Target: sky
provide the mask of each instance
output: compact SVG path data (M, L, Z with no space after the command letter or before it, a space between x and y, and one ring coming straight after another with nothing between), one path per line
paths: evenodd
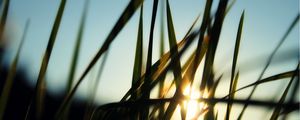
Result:
M273 50L295 17L299 12L299 0L237 0L225 19L217 51L215 66L218 69L217 74L224 73L225 78L229 79L235 40L239 19L243 11L245 11L245 17L239 56L238 61L238 70L240 70L242 82L237 83L240 88L256 80L270 54ZM8 26L6 31L12 38L6 58L9 64L15 54L21 38L26 21L29 19L30 23L23 48L22 47L20 66L25 68L29 75L30 79L29 83L34 86L37 79L43 53L45 50L53 23L61 0L11 0L11 4L8 16ZM112 44L109 51L107 62L100 80L99 87L96 98L101 103L114 102L119 101L131 85L136 40L137 34L139 11L137 11L116 38ZM65 88L70 66L71 59L79 26L80 18L83 12L84 0L68 0L66 6L49 64L47 72L47 87L51 94L61 93ZM104 40L129 2L129 0L90 0L80 55L75 78L77 80L92 58L101 46ZM170 3L177 40L181 40L198 14L201 18L204 11L205 0L170 0ZM273 74L295 69L297 64L299 53L299 26L298 23L279 50L266 73L264 78ZM145 0L144 5L144 51L146 51L148 42L152 8L152 0ZM282 82L276 82L258 87L257 91L266 91L264 92L256 92L254 97L261 99L271 99L274 95L270 95L269 91L273 91L288 84L284 81ZM158 60L159 52L160 18L160 11L158 11L155 27L153 61ZM93 78L94 73L88 75L82 84L76 94L76 98L83 99L87 97L90 83L89 78ZM224 80L218 90L221 91L228 91L229 82ZM251 89L248 89L236 95L244 98ZM219 97L226 95L226 92L217 92ZM213 4L213 12L218 3L216 0ZM195 76L201 78L201 72ZM164 51L169 49L167 44ZM98 69L99 63L95 69Z

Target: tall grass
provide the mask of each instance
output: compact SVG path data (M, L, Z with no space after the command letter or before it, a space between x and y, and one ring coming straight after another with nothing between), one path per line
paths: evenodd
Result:
M75 74L77 70L77 65L82 37L87 16L88 2L86 3L81 20L74 51L71 61L71 67L67 82L66 93L55 115L52 119L68 119L71 103L75 93L87 75L96 64L101 57L105 54L98 73L96 85L92 87L91 94L84 119L161 119L166 120L171 119L177 114L175 110L180 110L179 116L182 120L189 119L196 119L202 116L206 120L214 120L220 118L228 120L234 116L238 116L237 119L242 119L248 106L259 106L267 108L272 108L273 112L269 119L275 120L282 116L285 118L293 111L299 111L299 102L294 97L299 87L299 64L296 69L287 71L280 73L275 73L263 79L263 76L268 68L276 53L299 20L299 13L295 18L282 38L270 55L262 71L256 81L245 86L238 86L238 82L243 81L240 76L239 67L237 63L240 49L240 45L243 41L243 30L244 20L246 22L247 10L241 12L240 20L237 29L231 69L229 89L227 95L221 98L215 97L217 87L221 85L219 81L224 81L223 75L217 76L218 69L215 66L215 60L221 33L223 29L224 20L236 1L222 0L218 1L216 12L212 12L213 0L206 0L204 11L200 27L195 26L199 22L200 14L193 22L183 38L176 38L176 25L173 21L171 1L167 0L161 0L161 9L158 9L159 5L159 0L153 0L148 46L146 60L146 65L143 64L143 45L146 41L142 38L149 33L144 32L145 27L144 19L143 0L131 0L109 33L104 42L83 72L75 83ZM111 44L138 10L139 10L139 19L137 33L136 45L132 45L135 49L135 54L131 86L127 92L119 102L110 103L99 106L94 102L100 78L103 71ZM30 109L28 114L32 114L36 115L36 119L40 119L45 118L43 113L44 97L46 91L45 76L51 54L63 15L67 0L62 0L59 7L42 61L33 99L30 105L36 104L35 114ZM289 82L283 93L278 101L257 100L252 97L258 85L263 84L267 84L274 81L287 80L283 78L289 78ZM5 85L1 94L0 109L0 119L4 117L5 107L17 68L17 64L21 46L11 66ZM159 10L161 10L161 32L159 40L160 42L160 57L157 61L153 62L153 58L156 15ZM236 93L250 87L253 89L246 99L238 99ZM5 25L6 18L9 4L9 0L5 1L3 13L1 19L1 27ZM190 118L189 113L191 109L188 104L195 101L196 105L201 104L202 108L198 106L195 115ZM216 104L227 104L225 116L220 116ZM165 36L164 28L165 23L167 27L169 50L165 52L164 43ZM195 77L199 69L203 69L202 77L198 85L194 85ZM243 105L243 108L239 114L232 112L233 104ZM159 86L157 98L151 98L150 95L155 92L155 86ZM198 97L194 97L193 86L198 86L196 92ZM292 96L287 100L287 96L291 90L292 86L296 86L292 89ZM167 77L168 71L172 73L174 80ZM188 60L183 61L184 55L188 55ZM189 49L195 51L191 54L187 53ZM196 48L191 47L196 41ZM200 67L200 63L204 63L204 67ZM27 24L24 31L26 33L28 24ZM0 31L0 37L4 34ZM166 12L166 17L162 15ZM143 73L143 68L147 69ZM166 83L171 80L171 84ZM185 89L189 89L187 93Z

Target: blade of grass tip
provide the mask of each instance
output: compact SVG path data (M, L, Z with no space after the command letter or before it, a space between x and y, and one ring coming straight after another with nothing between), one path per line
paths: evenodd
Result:
M137 42L136 46L135 57L133 73L132 80L132 87L133 87L135 83L136 83L141 76L142 71L143 49L143 4L141 5L140 14L138 30ZM138 95L133 93L131 96L133 100L136 100L137 96Z
M125 9L115 25L111 31L103 44L99 50L88 65L71 91L65 97L55 116L57 117L61 116L61 112L64 110L71 99L74 95L77 89L87 74L96 63L98 59L102 56L103 53L107 51L110 45L113 41L114 39L123 28L129 20L132 17L136 10L143 1L144 0L131 0L130 2Z
M8 99L9 99L10 92L12 88L14 80L17 70L17 66L19 59L21 50L26 37L26 36L30 22L30 20L27 20L24 30L21 40L21 41L18 48L17 53L11 65L6 79L5 82L1 95L0 100L0 119L4 119L3 118L5 111Z
M66 94L70 92L73 84L74 82L75 73L77 69L77 65L79 57L79 53L81 46L83 35L84 28L85 26L85 22L87 18L88 9L89 3L90 0L86 0L84 4L84 9L82 14L78 31L74 48L74 50L70 67L69 75L67 80L68 80L66 88ZM72 102L70 102L67 108L64 112L64 119L68 119L67 116L68 116L71 103Z
M52 30L49 38L46 50L44 54L40 69L37 81L35 90L36 94L36 113L37 111L36 117L37 119L41 119L43 111L43 104L45 92L45 83L45 77L48 65L49 60L51 56L52 51L56 38L61 21L63 14L66 2L66 0L62 0L59 7L58 12L56 16Z
M157 12L158 2L159 2L158 0L154 0L153 3L152 14L151 21L150 32L149 39L148 50L147 57L146 70L144 83L141 90L142 92L143 90L144 94L142 94L141 99L149 99L150 97L150 91L147 91L147 89L151 82L152 81L151 78L152 70L151 72L152 58L153 40L154 29L155 25L155 21ZM141 109L141 114L140 119L148 119L149 112L149 108L147 107L142 106L138 109Z
M164 16L165 2L163 1L165 0L161 1L161 7L160 5L161 11L160 9L161 13L161 17L160 15L161 19L160 32L160 59L164 54L164 34L165 36L164 27L165 26L164 21L165 17ZM159 82L159 89L158 98L162 98L163 96L164 83L165 75L161 78L163 79ZM161 104L159 108L158 118L161 119L163 118L164 110L164 104Z
M232 0L229 4L226 10L225 14L226 16L236 2L236 0Z
M172 66L174 78L175 78L176 91L172 101L171 102L168 107L163 118L164 119L170 119L172 116L176 108L180 101L177 100L180 99L182 95L182 89L181 87L183 82L181 70L180 59L177 55L178 55L178 51L176 39L174 27L173 23L172 16L169 3L169 0L167 0L167 10L166 8L167 14L167 26L168 30L169 44L170 48L175 48L175 49L170 51L171 53L172 54L177 56L170 60L174 62L174 65ZM185 110L181 109L181 118L184 120L186 116ZM183 107L181 108L184 108L182 104L179 104Z
M243 11L242 15L241 15L239 24L238 29L237 35L236 38L236 42L234 52L232 66L231 77L230 82L229 93L231 93L233 91L234 77L237 61L238 57L239 49L241 38L241 36L243 28L244 14L245 12ZM226 112L226 116L225 119L228 120L229 120L231 108L232 107L232 103L228 103ZM229 96L229 99L233 99L233 95L235 94L233 94Z
M297 76L298 72L295 72L294 73L288 84L288 85L285 90L283 94L278 102L277 106L275 107L274 112L273 112L271 117L270 120L277 120L280 114L280 112L282 108L282 104L283 104L288 93L289 89L292 84L292 81L293 83L295 77ZM299 64L296 69L296 71L299 69Z
M137 41L136 45L135 58L133 72L132 81L132 85L131 87L133 88L135 84L140 84L138 80L141 78L143 63L143 5L142 3L140 10L139 23L138 30ZM131 111L131 119L138 119L138 110L135 108L134 107ZM131 99L133 100L137 100L139 92L133 92L131 95Z
M271 54L268 58L267 62L265 66L262 71L257 80L258 81L262 78L265 72L269 66L275 54L283 43L287 37L294 27L298 23L300 14L296 14L298 15L296 16L291 24L283 36L280 40L279 42ZM246 109L248 105L249 104L245 104L243 108L241 113L240 114L238 118L240 118L241 119L243 115L243 114ZM249 98L250 100L253 94L256 89L257 85L256 87L255 85L247 99L249 100Z
M200 92L203 92L205 89L206 83L209 79L211 73L212 75L213 61L214 63L215 54L219 40L220 33L222 28L224 17L225 19L225 12L228 1L229 0L222 0L221 2L220 0L218 7L215 18L215 21L213 25L210 37L208 48L206 55L206 59L205 60L203 73L202 80L200 84Z

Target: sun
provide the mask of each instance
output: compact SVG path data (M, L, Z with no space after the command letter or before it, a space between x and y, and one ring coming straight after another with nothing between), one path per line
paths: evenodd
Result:
M207 106L204 102L200 102L197 100L201 98L201 97L205 98L208 96L205 93L202 95L199 90L194 89L189 86L185 87L185 88L183 92L184 95L188 97L188 99L184 100L184 105L186 112L186 119L189 120L194 119L192 120L197 119L198 119L199 115L203 110L207 108Z

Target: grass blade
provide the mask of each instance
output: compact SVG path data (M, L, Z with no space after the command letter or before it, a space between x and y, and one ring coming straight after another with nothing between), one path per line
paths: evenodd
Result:
M231 80L230 82L229 93L236 90L233 90L234 84L233 86L234 82L234 77L237 61L239 50L240 43L242 31L243 29L244 14L244 10L243 12L240 19L238 30L237 34L235 47L234 52L232 67L231 76ZM227 108L226 115L225 119L228 120L229 120L231 108L232 106L232 104L228 103ZM233 94L229 96L229 99L233 99L234 94Z
M143 4L141 7L140 13L139 24L138 31L137 42L136 46L135 57L133 73L132 82L132 86L136 83L141 76L142 70L143 51ZM136 94L132 94L131 96L134 101L137 97L137 95Z
M84 71L82 75L80 77L78 81L68 95L64 98L63 102L59 108L59 109L56 115L56 118L58 118L64 110L71 99L74 95L79 86L87 74L96 63L98 59L102 56L103 53L107 51L110 45L113 41L114 39L123 28L125 25L133 15L138 7L140 6L143 1L144 0L132 0L127 6L120 17L115 25L109 34L102 46L93 58L92 60Z
M26 38L26 35L28 31L28 29L30 22L31 21L27 20L24 30L21 40L21 44L20 42L17 52L17 53L11 65L6 79L5 82L1 95L0 100L0 119L3 119L3 117L5 113L6 106L9 98L10 92L12 88L15 76L17 71L17 67L20 55L21 50L24 42Z
M161 1L161 17L160 15L161 19L160 32L160 59L164 54L164 34L165 36L164 27L165 26L164 21L165 17L164 16L165 2L163 1ZM163 98L164 81L166 76L164 75L162 78L162 80L160 80L159 85L158 98ZM161 104L159 107L159 113L158 118L161 119L163 118L164 110L164 104ZM156 110L154 109L153 109L152 112ZM151 118L151 113L150 116Z
M274 111L270 119L271 120L277 120L280 114L281 108L282 108L282 104L283 104L288 93L289 89L292 84L292 81L293 83L295 77L297 77L298 72L295 72L299 69L299 65L298 65L289 83L288 84L288 85L285 90L278 103L274 110Z
M239 78L239 73L238 71L233 82L233 84L232 84L230 93L231 93L236 90L237 83ZM229 120L230 116L230 114L232 106L232 102L228 102L227 107L225 119ZM229 96L229 100L230 100L234 99L234 93Z
M83 33L85 25L85 20L86 22L87 17L89 2L91 0L86 0L85 5L84 3L84 8L80 23L79 28L76 39L74 52L73 54L71 63L70 68L69 75L67 80L68 80L66 88L66 94L70 92L74 83L74 81L75 73L77 69L77 65L79 57L79 52L80 50L83 37ZM66 110L65 112L64 110L65 118L66 119L67 119L69 110L70 108L71 102L70 102Z
M43 111L43 104L45 92L45 77L49 61L56 38L61 21L63 15L64 7L65 9L66 0L62 0L59 7L58 12L56 16L52 30L49 38L46 50L44 53L43 59L41 65L37 81L36 86L35 93L36 91L36 113L37 111L36 117L37 119L41 119Z
M135 56L134 66L132 80L132 87L136 84L140 84L138 80L141 78L142 71L143 57L143 5L142 3L140 10L139 22L138 31L136 47ZM133 119L138 119L138 114L139 114L137 109L135 108L131 111L132 116L130 116L132 120ZM131 94L131 99L133 100L137 100L138 97L140 97L139 92L135 92Z
M280 41L275 48L269 57L267 62L264 68L263 69L263 70L259 76L260 77L256 80L258 81L260 80L269 66L275 54L283 43L291 31L296 25L299 20L299 18L300 14L298 14L293 21L287 30L284 35L280 40ZM243 108L241 113L240 114L238 118L241 119L248 105L249 104L245 104ZM255 85L247 99L250 100L253 94L256 89L257 85L256 87Z
M212 74L213 64L218 43L220 34L222 27L223 21L225 16L225 12L228 1L229 0L223 0L221 1L220 1L218 6L217 13L216 13L214 25L213 25L210 37L208 48L206 55L206 57L204 67L203 75L202 80L200 84L200 92L203 92L205 88L206 84L209 79L209 76Z
M150 97L150 91L147 91L146 88L148 88L152 80L151 78L152 70L151 72L152 58L153 40L154 29L155 25L156 13L157 15L158 0L154 0L153 2L152 15L151 20L150 33L149 37L148 52L147 57L146 70L144 84L142 85L142 89L141 89L144 93L141 98L142 99L149 99ZM148 119L149 112L149 108L148 107L144 108L142 106L139 108L142 108L141 113L140 119Z
M174 78L175 78L175 84L177 89L176 90L173 101L170 103L163 118L164 119L170 119L172 116L176 108L179 103L178 98L180 98L181 95L179 94L182 94L182 89L181 87L183 82L181 70L180 60L178 56L178 51L174 27L171 12L169 2L169 0L167 0L167 24L168 28L169 44L170 48L174 48L174 50L170 51L171 53L171 55L176 55L176 57L172 58L171 61L173 61L174 65L172 66ZM185 118L186 113L185 112L182 108L181 112L181 115L182 119L186 119ZM181 107L183 108L185 107Z

